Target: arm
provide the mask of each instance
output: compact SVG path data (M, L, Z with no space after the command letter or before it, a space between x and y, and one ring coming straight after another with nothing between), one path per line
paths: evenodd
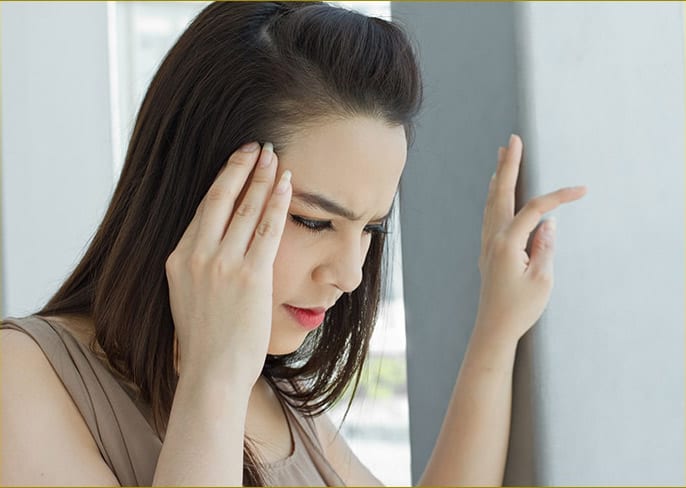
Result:
M418 486L468 486L483 485L500 486L503 480L509 435L512 388L512 377L516 344L505 340L499 341L494 337L490 337L477 325L472 336L434 449ZM328 416L324 414L315 419L315 425L327 459L348 486L384 486L355 455Z
M443 485L502 485L509 438L513 368L517 343L541 316L552 292L555 231L554 222L548 221L536 230L542 216L561 205L581 198L587 192L585 187L566 188L532 199L515 216L515 191L523 147L520 137L512 135L507 149L499 148L497 169L491 178L482 227L482 245L479 266L482 279L476 323L438 439L420 484Z
M25 333L3 329L0 333L0 486L32 485L73 486L120 486L117 478L104 461L83 417L51 365L36 342ZM243 435L249 393L241 394L246 389L226 382L205 379L204 375L189 374L180 378L175 395L168 427L153 480L153 485L241 485L243 469ZM78 459L78 469L73 469L74 459Z
M28 334L10 329L1 329L0 334L0 455L0 486L41 486L119 486L119 482L102 457L84 419L55 371L37 343ZM76 459L78 469L74 469Z
M482 251L479 263L482 281L476 324L434 449L419 485L502 485L509 438L514 358L518 341L540 317L551 293L553 281L554 226L545 225L534 231L542 216L562 204L577 200L585 195L586 187L569 187L532 199L514 216L515 190L522 153L521 139L513 134L507 149L498 148L498 169L491 179L482 230ZM342 444L332 443L328 455L332 458L342 457ZM359 461L353 460L351 464L353 472L361 472ZM531 249L526 251L527 241L532 234ZM343 463L336 469L347 469Z
M153 480L153 486L201 486L218 485L241 486L243 473L243 443L250 388L241 387L242 383L220 380L224 376L207 373L195 373L189 369L181 374L174 398L168 426Z
M470 486L481 485L500 486L503 480L509 435L512 389L512 378L516 343L490 337L477 326L472 336L435 447L418 486ZM327 415L323 414L314 420L327 459L348 486L384 486L355 455Z
M435 447L419 484L432 486L443 485L473 486L478 485L501 486L504 474L509 436L512 392L512 379L516 342L489 337L477 324L470 340Z

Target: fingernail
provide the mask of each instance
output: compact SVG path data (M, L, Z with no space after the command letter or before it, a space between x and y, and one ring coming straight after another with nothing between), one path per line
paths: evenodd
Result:
M266 167L270 165L273 159L273 144L270 142L266 142L263 146L263 152L261 156L260 160L258 164L259 167Z
M260 147L258 142L251 142L241 146L239 150L243 152L252 152L256 151Z
M289 170L285 170L283 174L282 174L278 184L275 190L275 192L281 194L285 193L290 183L291 175L291 171Z
M515 138L515 135L513 134L512 133L509 140L509 144L508 147L511 147L513 142Z

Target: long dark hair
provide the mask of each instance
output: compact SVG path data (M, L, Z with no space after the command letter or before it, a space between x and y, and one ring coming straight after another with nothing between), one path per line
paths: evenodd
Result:
M165 263L193 217L194 212L228 156L243 144L252 141L273 141L276 152L288 145L292 135L311 123L332 117L371 116L391 126L404 126L409 145L414 138L413 121L421 106L422 88L415 47L400 25L319 2L216 2L201 11L166 56L149 87L139 111L120 178L104 218L80 263L38 315L76 314L89 316L95 323L94 337L114 371L131 380L140 390L141 399L151 404L155 428L161 436L166 430L178 377L173 366L174 327L170 308ZM263 374L283 398L306 415L316 415L330 408L352 383L353 394L358 384L383 292L387 289L388 255L383 235L374 235L364 264L362 284L352 293L343 295L327 314L324 325L310 334L300 348L292 354L266 357ZM264 479L256 455L245 439L244 484L264 485Z

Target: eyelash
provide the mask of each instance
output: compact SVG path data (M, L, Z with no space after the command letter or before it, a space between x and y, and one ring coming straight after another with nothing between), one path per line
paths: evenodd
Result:
M330 221L319 221L306 219L291 214L290 216L293 222L311 232L316 233L332 229ZM385 229L384 225L376 225L374 226L369 226L365 228L365 233L371 234L384 235L391 233Z

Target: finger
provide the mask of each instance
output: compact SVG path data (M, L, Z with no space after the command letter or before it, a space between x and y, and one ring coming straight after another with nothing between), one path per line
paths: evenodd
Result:
M228 222L233 211L237 197L245 184L260 154L259 150L259 144L246 144L233 153L212 184L201 203L202 209L199 220L196 242L196 248L209 254L213 253L221 241Z
M261 220L255 232L254 237L246 254L246 264L253 269L258 269L262 266L267 266L272 269L284 229L288 209L290 204L292 187L290 182L291 171L285 170L275 187Z
M482 233L481 237L482 243L486 243L493 232L491 221L492 221L491 217L494 199L494 185L496 173L494 172L489 181L488 191L482 222ZM499 166L505 153L505 149L501 147L498 148L497 165Z
M502 147L499 147L498 152L498 156L497 161L499 166L506 152L506 149Z
M244 198L238 205L232 217L222 241L222 251L234 257L244 257L262 214L273 185L277 164L277 159L273 151L273 144L265 143L253 176Z
M522 141L517 135L513 134L508 147L504 152L502 160L499 163L496 172L494 183L493 207L491 219L496 227L501 228L509 224L514 216L515 206L515 190L518 177L522 154L523 146Z
M528 237L538 224L545 213L552 211L562 204L571 202L577 200L585 195L587 191L586 186L579 186L560 189L554 192L532 199L524 206L513 220L507 231L507 239L513 240L520 249L525 249Z
M554 252L555 248L555 233L556 223L554 218L549 218L539 228L532 240L530 253L531 257L529 266L526 271L529 276L538 280L542 279L549 282L553 279Z

